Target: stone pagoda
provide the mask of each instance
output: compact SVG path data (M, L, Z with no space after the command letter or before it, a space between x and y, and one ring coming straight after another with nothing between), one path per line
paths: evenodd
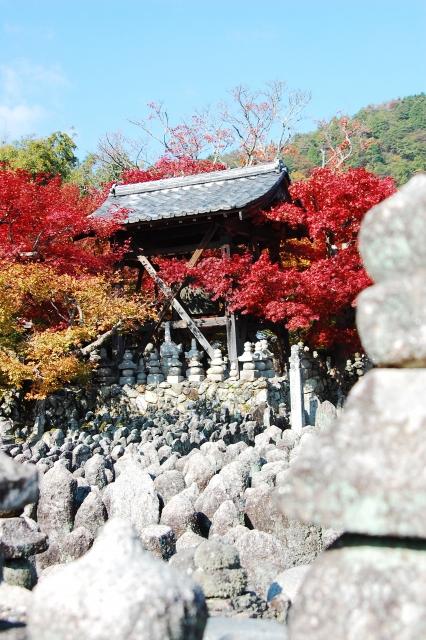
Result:
M202 356L202 352L198 351L196 347L196 340L192 338L191 343L191 350L185 355L189 360L187 372L186 376L189 382L200 382L205 379L205 375L201 360Z
M243 369L240 373L240 379L247 381L253 381L260 377L260 370L256 368L255 355L253 352L253 344L247 341L244 345L244 353L238 357L239 362L243 362Z
M181 375L182 365L179 357L182 352L182 344L178 345L173 342L171 338L170 323L166 321L165 326L165 339L160 348L161 364L161 372L168 382L174 383L178 383L183 380L183 376Z

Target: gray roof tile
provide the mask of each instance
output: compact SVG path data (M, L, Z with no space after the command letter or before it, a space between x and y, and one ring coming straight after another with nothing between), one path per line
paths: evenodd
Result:
M111 195L92 216L105 216L117 208L129 209L129 215L124 224L132 224L165 218L190 216L224 210L241 209L260 199L274 189L283 178L283 168L280 161L253 167L220 171L179 178L175 178L113 187Z

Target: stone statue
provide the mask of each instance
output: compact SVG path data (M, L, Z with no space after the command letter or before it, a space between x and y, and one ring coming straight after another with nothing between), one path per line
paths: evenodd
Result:
M182 367L179 356L182 352L182 344L178 345L171 340L170 322L165 322L165 341L160 345L161 366L161 370L165 378L169 375L169 370L172 366L175 370ZM180 375L180 370L178 374L170 374L173 375Z
M208 380L216 382L222 382L225 378L224 373L225 367L225 363L222 357L221 349L214 349L214 356L210 363L211 365L207 372L207 376Z
M191 343L191 347L190 351L185 356L190 359L186 375L187 379L191 382L200 382L205 379L205 375L203 367L201 361L202 353L196 349L196 340L192 339Z
M122 387L127 384L130 385L134 385L135 381L134 372L137 366L132 360L133 356L130 350L126 350L123 357L123 362L119 366L121 376L119 379L119 383Z
M239 362L243 362L243 369L240 373L240 380L253 381L260 377L260 371L256 369L256 367L254 359L254 355L252 351L252 343L247 341L244 345L244 353L238 357Z
M150 354L150 359L148 365L149 374L147 377L147 384L158 384L164 381L164 377L161 372L160 362L158 359L158 352L155 347Z

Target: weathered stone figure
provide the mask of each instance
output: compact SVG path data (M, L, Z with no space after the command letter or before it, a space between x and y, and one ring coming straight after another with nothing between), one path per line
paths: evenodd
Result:
M155 348L151 351L150 358L148 365L149 374L147 377L147 384L158 384L164 381L164 377L161 372L160 362L158 359L158 352Z
M354 387L338 420L324 429L313 446L306 447L277 493L280 509L289 517L343 530L347 532L315 561L305 580L290 616L290 640L321 640L362 638L366 640L399 639L412 640L426 637L426 338L426 253L423 246L426 233L426 175L418 175L396 194L369 211L363 223L360 236L360 249L367 271L377 283L359 295L357 322L362 342L373 361L382 367L368 372Z
M134 373L137 366L132 359L133 357L131 352L128 350L124 353L123 361L119 366L120 372L121 370L121 375L119 380L119 384L123 386L126 384L134 385L135 381Z

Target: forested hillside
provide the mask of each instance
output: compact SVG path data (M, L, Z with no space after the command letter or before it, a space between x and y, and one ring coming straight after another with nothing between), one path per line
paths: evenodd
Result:
M395 100L377 105L370 105L356 113L348 122L361 124L362 142L347 161L345 166L362 167L380 176L391 176L396 180L398 185L404 184L415 172L426 171L426 95L422 93L418 95ZM324 125L320 125L316 131L295 136L292 147L285 160L290 169L293 180L306 177L311 169L322 164L321 148L324 143Z

